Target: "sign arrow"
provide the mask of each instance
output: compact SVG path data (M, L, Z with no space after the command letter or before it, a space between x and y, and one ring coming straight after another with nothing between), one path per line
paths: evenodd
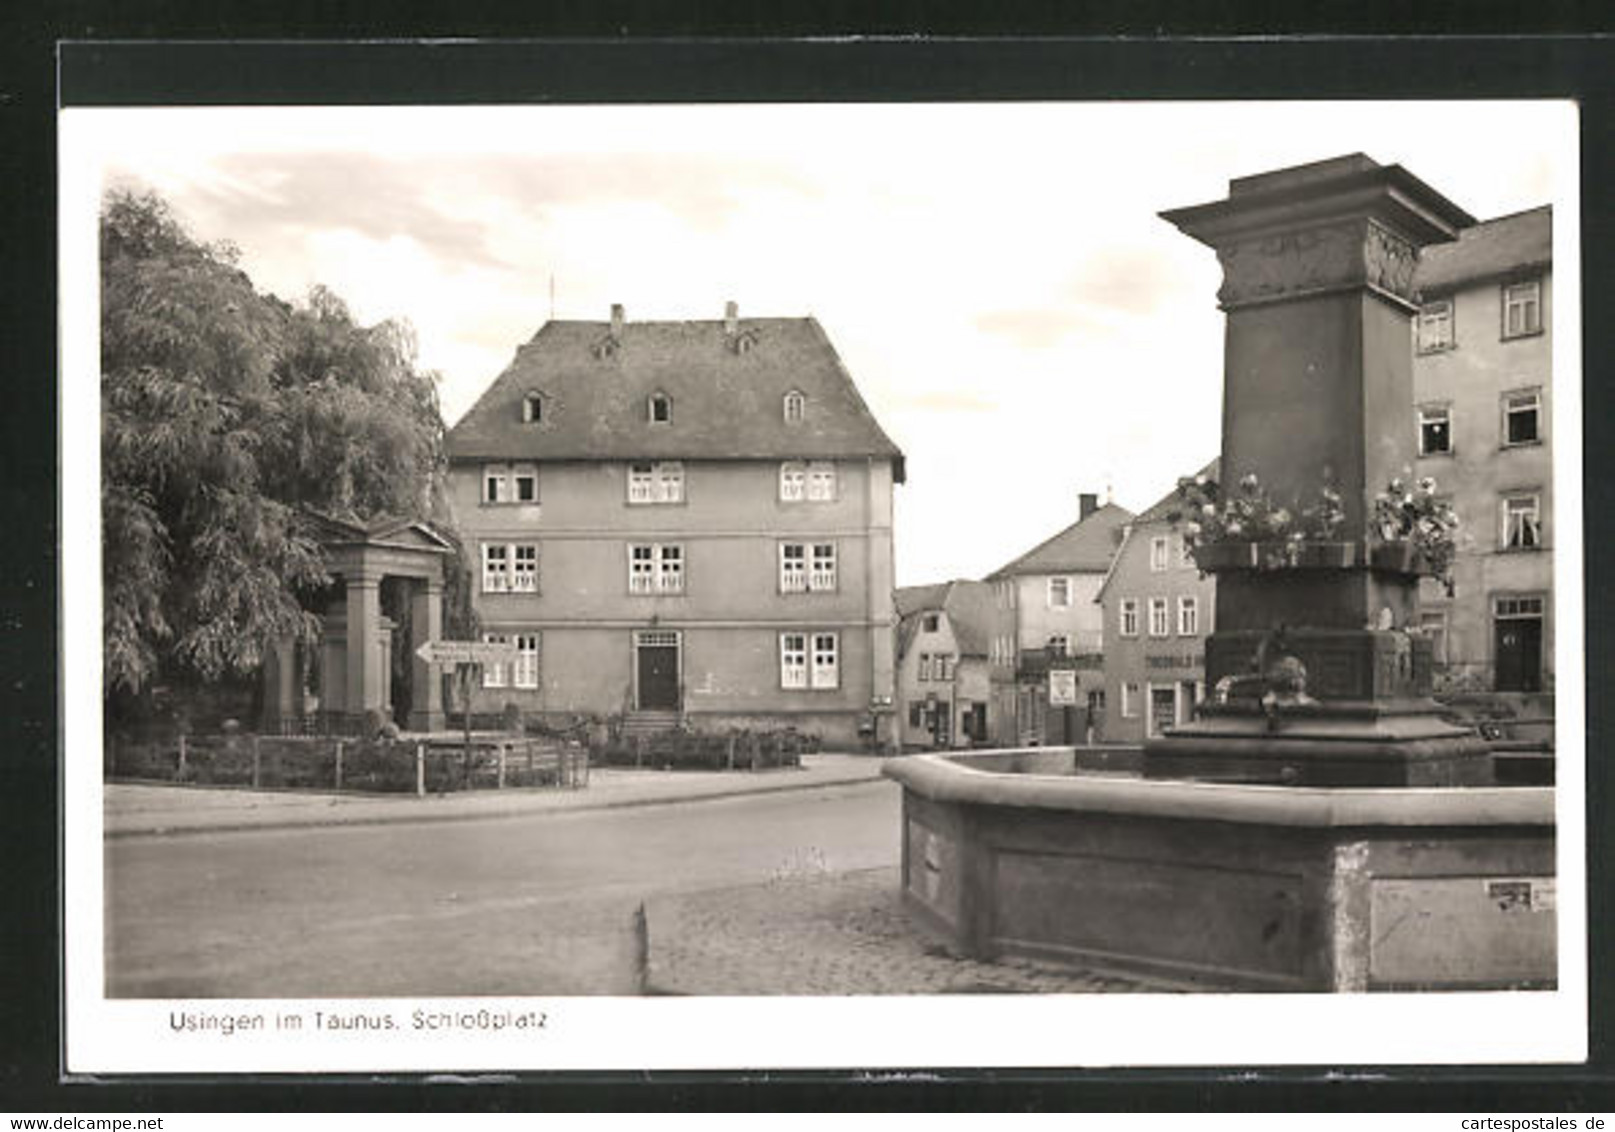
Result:
M513 644L486 642L437 640L424 642L416 651L416 656L428 664L441 665L513 663L516 658L516 650Z

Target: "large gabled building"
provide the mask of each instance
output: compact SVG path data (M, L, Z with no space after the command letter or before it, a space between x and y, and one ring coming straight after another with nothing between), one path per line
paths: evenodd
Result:
M628 323L616 306L609 322L548 321L447 436L455 519L479 570L472 586L485 637L515 644L516 663L484 672L483 699L514 703L531 713L617 714L698 727L793 725L835 744L867 739L872 723L889 743L894 693L892 487L904 479L903 455L877 423L821 327L813 318L740 319L731 303L725 319Z

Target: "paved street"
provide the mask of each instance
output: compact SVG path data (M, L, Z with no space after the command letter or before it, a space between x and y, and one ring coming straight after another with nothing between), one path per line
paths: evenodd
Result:
M899 789L886 781L669 805L457 821L192 833L178 837L119 837L106 841L108 993L113 996L339 996L633 993L637 968L633 916L640 902L679 893L894 866L898 858Z

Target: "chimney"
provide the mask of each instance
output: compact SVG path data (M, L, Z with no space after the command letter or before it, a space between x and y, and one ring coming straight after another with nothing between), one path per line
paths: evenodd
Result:
M726 301L725 310L725 330L727 335L732 336L736 334L738 329L738 305L735 300Z
M613 336L620 337L623 331L624 317L624 306L619 303L612 303L611 308L611 328Z
M1094 493L1079 493L1079 522L1085 520L1098 510L1098 495Z

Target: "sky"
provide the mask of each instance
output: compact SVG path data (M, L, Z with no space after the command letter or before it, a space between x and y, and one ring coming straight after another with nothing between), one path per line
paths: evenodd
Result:
M719 318L730 299L744 316L817 317L885 430L906 454L908 482L896 489L896 566L899 585L986 575L1076 520L1081 491L1140 511L1218 453L1223 321L1214 301L1220 277L1214 254L1158 218L1159 211L1223 198L1230 178L1358 151L1408 169L1479 219L1570 199L1577 181L1575 108L1565 102L1359 102L547 107L185 108L64 111L64 178L96 186L125 185L158 190L200 239L233 241L258 289L296 300L318 283L340 294L363 323L405 318L416 330L422 367L438 371L445 420L458 420L548 317L605 320L615 302L633 319Z

